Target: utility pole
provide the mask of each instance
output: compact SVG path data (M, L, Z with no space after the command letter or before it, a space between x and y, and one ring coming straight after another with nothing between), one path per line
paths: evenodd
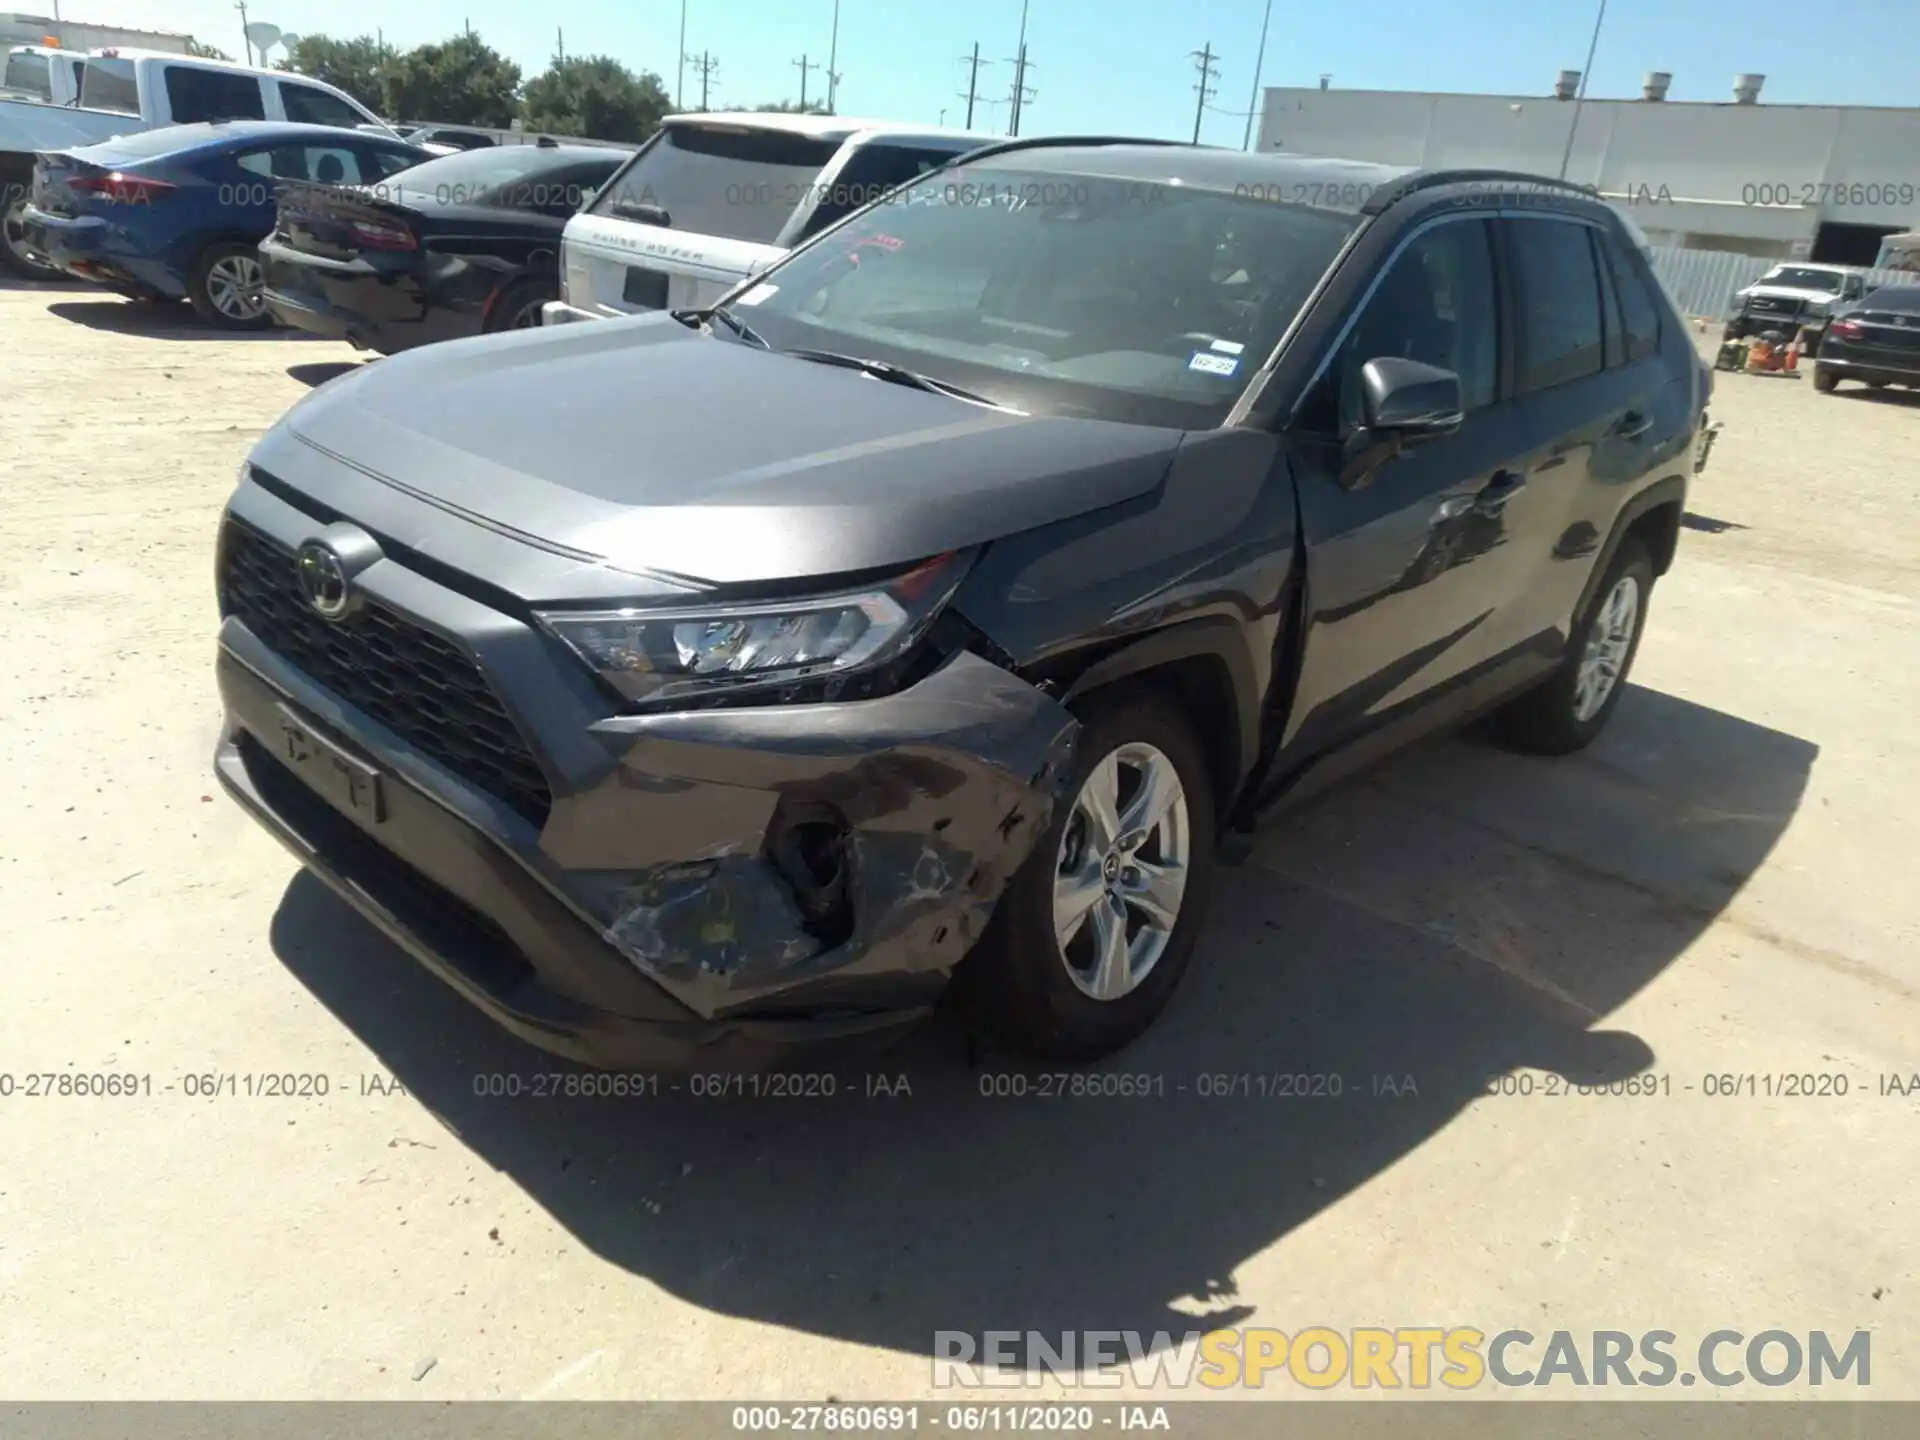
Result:
M965 128L972 129L974 122L974 111L976 102L978 73L982 63L979 57L979 43L975 42L970 56L960 58L970 64L968 87L963 96L967 104Z
M680 57L676 81L676 88L674 100L676 110L684 109L684 85L685 69L688 58L686 45L687 0L681 0L680 15L679 45L678 50Z
M251 37L247 30L247 9L246 0L236 0L235 7L239 12L243 28L243 39L247 63L250 67L254 65L254 60Z
M1582 71L1573 107L1566 144L1557 179L1565 179L1586 90L1606 10L1606 0L1600 0L1585 66Z
M807 77L810 70L820 68L819 62L809 62L807 55L803 53L801 57L790 63L800 70L800 111L805 114L807 107Z
M563 63L565 58L563 29L556 26L556 61Z
M1250 150L1255 120L1260 108L1260 92L1265 46L1267 41L1273 0L1266 0L1256 60L1256 66L1252 93L1243 142L1243 151Z
M1026 37L1030 0L1023 0L1016 57L1012 60L1016 67L1010 99L1010 122L1009 135L1017 137L1026 94L1025 75L1027 66L1026 53Z
M840 77L836 72L838 20L840 8L840 0L834 0L829 56L826 74L828 85L826 109L828 114L836 114L837 86Z
M1197 147L1206 104L1215 92L1215 86L1218 76L1215 64L1216 57L1208 42L1201 52L1191 52L1199 74L1199 79L1195 87L1198 94L1196 108L1192 143Z
M683 63L691 61L700 81L700 103L699 108L703 113L709 109L709 89L711 76L718 70L719 62L710 52L703 51L698 58L687 55L682 56Z

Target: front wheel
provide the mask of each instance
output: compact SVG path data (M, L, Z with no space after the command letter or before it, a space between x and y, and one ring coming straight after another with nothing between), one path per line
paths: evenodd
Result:
M1514 749L1536 754L1564 755L1584 748L1598 736L1620 700L1644 627L1654 576L1650 554L1639 540L1629 535L1622 542L1586 614L1576 626L1560 665L1540 684L1517 697L1496 713L1495 724L1502 738Z
M981 944L956 973L956 995L969 1022L1026 1053L1055 1060L1090 1061L1112 1053L1140 1034L1164 1009L1190 960L1211 886L1215 815L1211 771L1192 727L1178 707L1157 691L1136 688L1094 702L1086 712L1074 762L1051 823L1006 891Z

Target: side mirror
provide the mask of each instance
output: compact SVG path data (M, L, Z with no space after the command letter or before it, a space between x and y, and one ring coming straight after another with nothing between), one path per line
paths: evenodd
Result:
M1408 359L1383 357L1367 362L1362 371L1364 417L1368 430L1397 432L1403 440L1425 438L1454 432L1463 422L1460 379L1455 372Z
M611 208L616 217L632 220L640 223L665 227L671 227L671 215L658 205L624 200L617 200Z
M1455 372L1404 358L1380 357L1366 362L1361 371L1363 425L1347 440L1339 481L1345 488L1364 489L1382 464L1413 445L1455 432L1463 422L1460 380Z

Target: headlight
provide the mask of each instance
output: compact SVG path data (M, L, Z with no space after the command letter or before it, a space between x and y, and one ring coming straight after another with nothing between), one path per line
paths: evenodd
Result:
M1809 301L1806 306L1806 313L1809 317L1818 318L1824 318L1829 314L1832 302L1826 301Z
M635 702L665 702L689 696L776 688L800 682L841 677L880 666L903 655L922 636L966 572L960 557L948 554L925 563L886 584L823 596L767 602L717 603L691 607L539 612L540 621L620 694Z

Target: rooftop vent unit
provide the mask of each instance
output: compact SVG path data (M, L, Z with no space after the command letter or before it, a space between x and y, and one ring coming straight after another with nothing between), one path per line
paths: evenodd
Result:
M1643 86L1643 99L1649 102L1661 102L1666 100L1673 75L1669 72L1653 71L1647 73Z
M1757 104L1765 78L1764 74L1747 73L1738 75L1735 82L1734 93L1735 103L1749 105Z
M1581 70L1565 69L1560 72L1554 93L1557 100L1570 101L1577 97L1581 79Z

